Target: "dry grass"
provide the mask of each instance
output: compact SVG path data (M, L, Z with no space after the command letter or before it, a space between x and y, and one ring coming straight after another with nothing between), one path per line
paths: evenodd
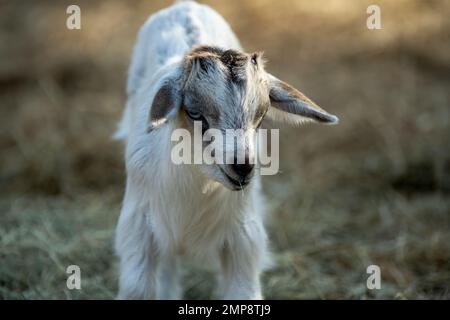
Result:
M450 298L450 158L448 138L450 134L450 41L450 3L446 1L377 1L382 10L383 31L368 31L365 26L367 1L327 0L326 4L312 1L209 1L231 24L247 50L264 50L270 71L300 88L326 109L340 116L342 122L338 127L309 126L281 131L281 174L263 179L270 212L269 230L276 264L264 277L264 291L267 298L312 298L343 299L385 298L432 299ZM41 1L37 3L16 1L2 4L0 15L0 192L0 298L12 299L19 298L113 298L116 290L115 261L112 250L112 237L120 206L124 177L121 145L109 140L122 111L127 64L137 30L148 14L168 4L164 2L135 1L132 5L117 1L80 1L82 12L82 31L68 31L65 27L65 9L70 2ZM187 270L185 278L186 296L193 298L207 297L211 288L211 276ZM65 286L65 266L78 263L82 270L82 291L68 291ZM380 265L382 274L382 290L370 291L365 288L366 267L371 264Z

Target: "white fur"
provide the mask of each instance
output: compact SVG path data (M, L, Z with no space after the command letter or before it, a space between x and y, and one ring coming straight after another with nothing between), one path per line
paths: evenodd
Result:
M178 261L186 259L203 266L210 266L219 270L221 280L219 284L219 297L227 299L261 299L260 275L263 265L268 256L266 235L263 225L263 202L261 197L259 176L255 176L249 186L243 191L231 191L219 183L211 180L190 165L174 165L170 158L171 145L170 136L176 122L169 121L156 130L147 133L148 119L152 101L161 82L169 76L180 72L180 64L185 54L193 45L201 44L240 49L239 42L226 22L214 11L208 7L190 1L176 4L152 16L140 30L130 68L127 88L128 100L120 127L115 136L124 140L126 144L126 159L127 179L125 196L116 234L116 250L120 260L120 276L118 299L147 299L151 298L174 299L181 298L181 291L178 280ZM195 36L186 34L185 30L190 29L195 24Z

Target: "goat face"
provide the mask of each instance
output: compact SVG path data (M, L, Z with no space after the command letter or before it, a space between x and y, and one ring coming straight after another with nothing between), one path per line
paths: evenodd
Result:
M327 113L297 90L276 78L265 71L261 55L257 53L249 54L234 50L223 50L217 47L201 46L195 48L186 55L183 62L181 74L174 78L166 80L155 96L150 114L150 126L152 130L164 123L176 114L181 121L180 125L196 135L196 125L201 125L203 137L200 148L194 148L194 159L200 151L202 160L208 147L215 161L202 161L199 165L200 170L208 177L222 184L232 190L240 190L249 184L254 173L256 140L256 132L266 116L274 120L297 122L309 120L327 123L336 123L338 118Z
M192 126L195 120L200 121L205 135L203 149L210 143L215 161L215 165L208 165L202 166L202 171L216 180L233 190L238 190L243 188L249 183L254 172L256 137L255 133L270 105L267 76L263 68L262 62L258 54L251 55L233 50L222 50L217 48L201 46L196 48L186 56L185 67L184 95L182 106L188 123Z

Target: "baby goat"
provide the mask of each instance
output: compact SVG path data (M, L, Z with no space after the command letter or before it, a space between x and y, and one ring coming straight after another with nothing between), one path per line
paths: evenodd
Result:
M151 16L140 31L131 62L127 87L128 99L123 118L116 136L126 141L125 153L127 174L126 191L116 233L115 245L120 261L119 299L181 299L181 291L178 281L178 263L181 258L219 269L219 297L227 299L261 299L260 273L268 256L266 234L263 224L264 207L260 187L260 177L255 174L249 150L254 149L254 130L266 119L299 123L308 120L325 123L337 123L337 118L323 110L293 87L266 72L260 55L243 53L235 35L223 18L209 7L189 1L176 4ZM241 129L249 139L224 147L245 152L245 163L176 165L171 161L171 132L180 127L193 133L194 121L201 121L204 128L214 128L223 132L227 129ZM202 148L209 144L204 142Z

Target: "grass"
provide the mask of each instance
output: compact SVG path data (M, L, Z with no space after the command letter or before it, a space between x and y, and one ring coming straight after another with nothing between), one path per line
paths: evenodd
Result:
M309 1L279 1L276 6L270 1L208 1L229 21L248 51L265 50L269 71L299 88L325 108L340 117L341 125L334 127L307 125L297 128L282 128L280 135L280 174L262 179L269 213L267 224L275 264L263 277L264 296L275 299L450 299L450 163L448 139L450 135L449 50L448 36L450 5L445 1L378 1L382 11L382 31L368 31L365 26L367 1L329 0L326 6ZM82 31L65 30L65 2L42 1L38 3L11 2L2 6L0 18L0 74L0 299L111 299L117 292L116 260L112 248L114 229L119 214L124 182L122 147L110 139L122 111L127 64L137 30L148 14L166 6L167 2L137 1L130 7L119 1L80 1L82 12ZM213 285L211 274L186 268L183 279L186 298L209 298ZM66 267L72 264L81 266L82 290L67 290L66 285ZM381 290L368 290L366 268L373 263L381 267Z
M7 228L3 226L0 230L2 247L1 254L1 260L8 262L2 264L0 293L2 297L13 299L81 299L96 298L109 299L114 297L116 284L113 264L114 260L112 246L113 229L119 207L110 194L103 194L103 202L98 202L98 195L88 195L81 195L75 200L40 197L31 197L8 199L2 201L1 206ZM66 286L66 267L73 264L77 265L81 268L82 290L68 290Z

